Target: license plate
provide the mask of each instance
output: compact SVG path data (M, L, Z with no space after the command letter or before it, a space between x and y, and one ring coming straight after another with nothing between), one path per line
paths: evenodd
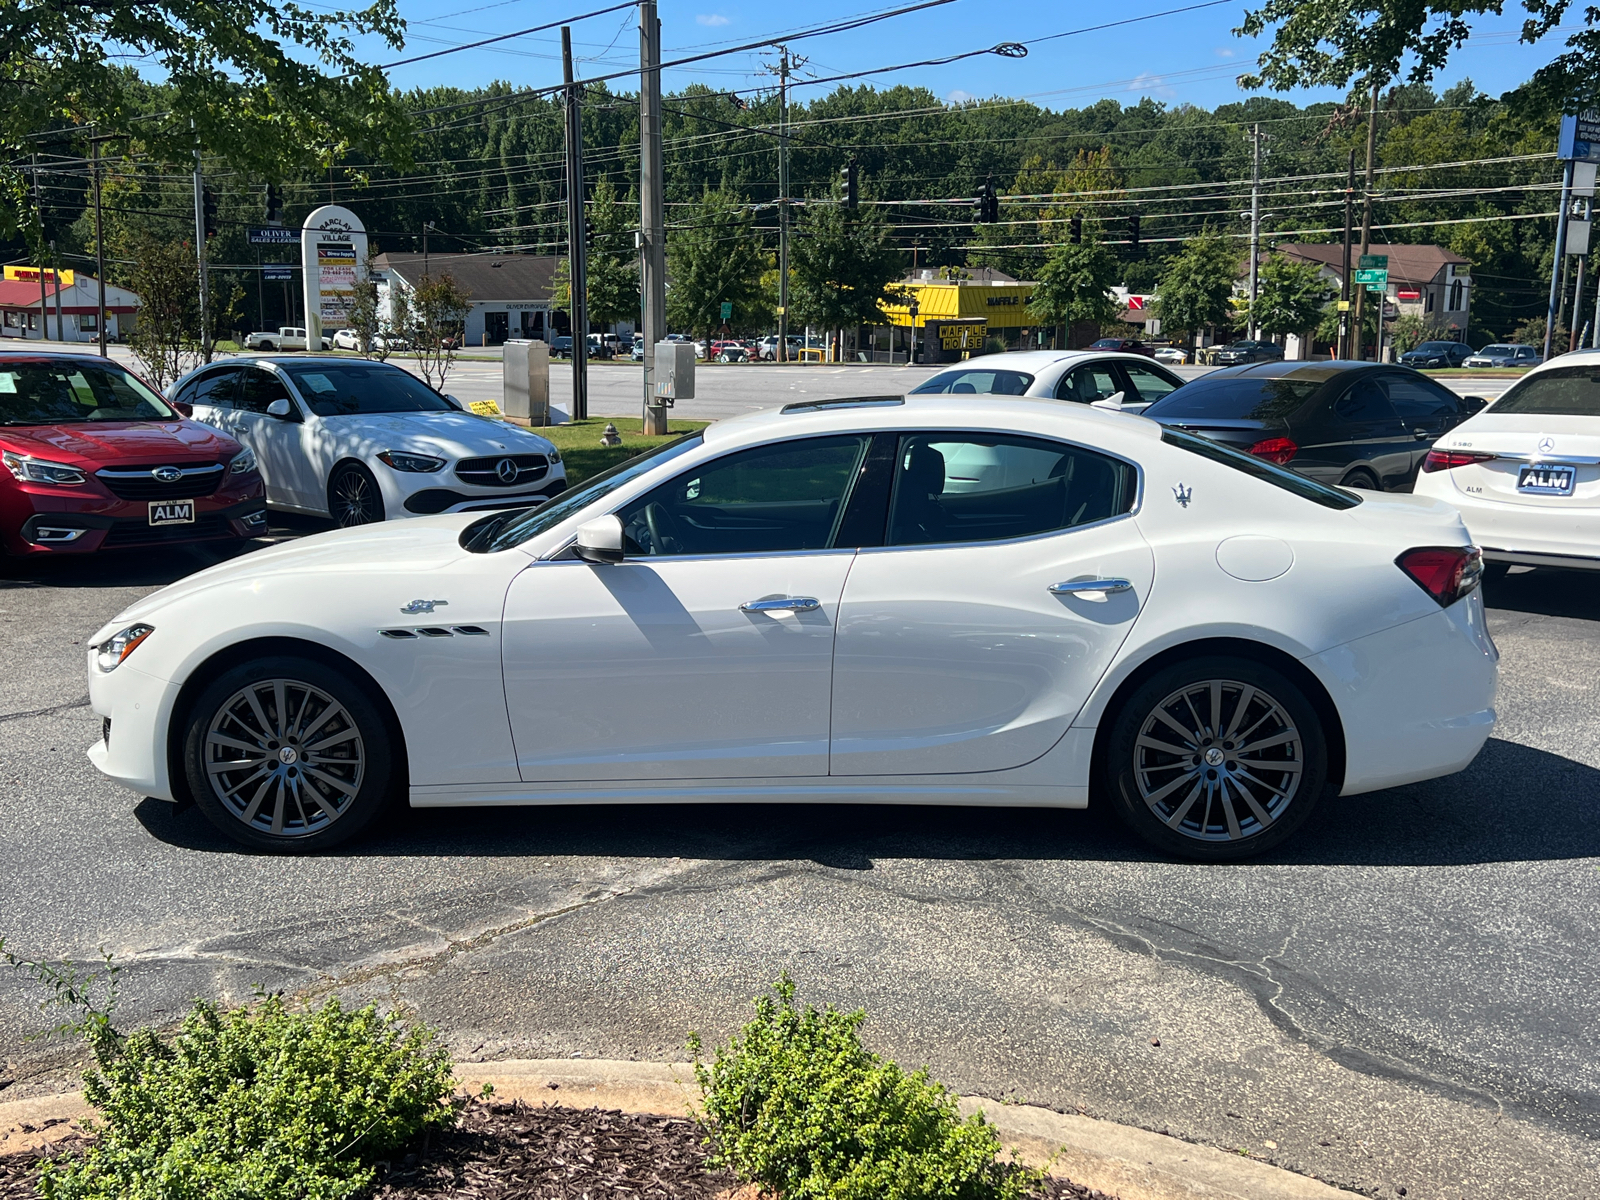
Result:
M1536 464L1520 467L1517 485L1518 492L1532 494L1559 495L1573 495L1575 484L1575 468L1568 466L1540 465Z
M194 500L184 501L150 502L148 518L151 526L194 523L195 519Z

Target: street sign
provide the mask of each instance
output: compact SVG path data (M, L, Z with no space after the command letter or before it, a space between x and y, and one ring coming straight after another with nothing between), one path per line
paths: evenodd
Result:
M262 269L262 280L269 282L287 282L293 280L293 268L289 266L267 266Z
M1385 293L1387 289L1386 281L1378 281L1374 282L1366 282L1365 289L1370 292L1377 293Z
M1388 266L1388 255L1377 255L1367 254L1359 256L1358 268L1363 270L1374 269L1386 270Z
M1582 114L1569 114L1562 117L1558 138L1558 159L1580 162L1600 162L1600 112L1591 110Z
M250 227L247 232L248 242L255 245L297 245L300 241L301 231L298 229L270 226L268 227Z
M720 304L721 317L722 321L727 322L731 318L733 307L732 303L724 301Z
M1355 280L1358 284L1373 285L1386 285L1388 278L1387 269L1379 268L1366 268L1357 270Z

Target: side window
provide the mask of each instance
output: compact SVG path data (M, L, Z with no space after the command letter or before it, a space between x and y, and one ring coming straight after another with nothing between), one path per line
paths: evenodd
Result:
M624 526L628 554L645 556L775 552L831 548L854 480L858 477L871 437L863 434L805 440L755 448L714 460L652 490L619 513Z
M1458 414L1458 403L1456 397L1425 381L1397 376L1385 380L1390 400L1399 418L1405 421L1425 421Z
M903 436L897 455L888 544L908 545L1001 540L1037 534L1102 520L1131 510L1136 481L1131 466L1090 451L1046 440L1007 435L930 433Z
M1164 398L1181 385L1181 381L1175 381L1156 371L1141 365L1124 363L1122 369L1128 378L1135 395L1125 397L1125 401L1153 403Z
M1376 379L1368 377L1358 380L1334 405L1337 416L1352 424L1364 424L1395 421L1397 417L1384 389Z
M240 372L238 368L230 368L204 374L189 382L176 398L180 401L196 405L205 405L220 409L231 409L233 405L233 393Z
M1086 403L1107 398L1121 389L1116 380L1110 365L1090 363L1078 367L1067 373L1057 384L1056 399Z
M268 407L275 400L290 398L284 383L274 374L258 368L249 368L243 374L243 380L234 401L235 409L265 415Z

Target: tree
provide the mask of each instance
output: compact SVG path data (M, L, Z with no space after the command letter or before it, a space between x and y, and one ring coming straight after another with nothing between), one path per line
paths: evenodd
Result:
M1332 292L1330 282L1321 275L1321 268L1313 263L1296 261L1274 253L1263 261L1258 271L1258 293L1256 302L1249 310L1251 323L1267 335L1303 333L1317 326Z
M1030 302L1029 314L1041 322L1065 326L1081 321L1105 322L1114 318L1119 310L1109 292L1118 279L1118 264L1111 254L1086 231L1082 244L1065 243L1054 250L1044 268Z
M889 319L884 306L897 298L899 290L894 286L903 271L903 255L890 244L888 225L877 207L847 209L837 193L831 202L809 202L802 211L789 249L793 279L789 299L797 320L833 331L867 324L886 325Z
M1171 259L1160 281L1157 312L1164 328L1189 333L1191 350L1195 337L1208 326L1227 327L1233 320L1233 292L1240 265L1239 248L1208 224Z
M425 383L441 392L461 344L465 319L470 310L470 299L449 273L435 277L428 274L419 280L406 305L411 327L411 350Z
M201 357L197 260L191 247L181 242L159 240L146 235L134 242L134 263L128 274L130 288L141 298L137 322L127 340L146 378L161 390L199 363Z
M382 362L388 357L390 349L386 335L391 332L381 312L379 290L374 277L374 251L369 250L364 273L354 286L347 316L347 326L356 333L360 352L367 357Z
M639 318L641 301L638 278L638 259L631 241L631 233L636 223L628 217L628 202L619 202L615 185L603 177L595 186L587 207L587 224L590 240L585 260L587 315L591 322L607 326ZM552 286L552 307L570 313L570 260L564 257L557 265ZM630 206L636 213L638 204L635 199Z
M753 331L768 323L770 316L761 279L768 262L747 201L729 190L707 190L683 219L683 225L669 234L667 312L669 324L678 330L707 335L722 326L721 304L732 304L732 315L728 323L739 330Z

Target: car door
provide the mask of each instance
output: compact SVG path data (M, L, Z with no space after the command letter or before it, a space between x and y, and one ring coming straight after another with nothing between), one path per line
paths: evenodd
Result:
M222 366L198 373L184 384L174 395L175 401L192 405L193 419L232 434L234 395L242 368L235 366Z
M1380 490L1401 490L1407 485L1411 477L1416 441L1409 427L1402 422L1391 404L1384 381L1379 374L1368 371L1361 373L1333 403L1333 412L1342 425L1348 447L1350 467L1369 469L1376 475Z
M1085 363L1069 370L1058 382L1054 398L1073 402L1088 403L1107 398L1124 389L1125 385L1117 374L1112 359Z
M827 775L833 645L839 600L854 554L846 503L868 454L870 434L795 440L739 451L687 470L617 512L625 527L625 560L610 566L574 560L541 562L518 575L507 596L504 628L505 687L520 771L529 782L793 777Z
M233 435L255 450L270 504L326 511L325 486L312 469L304 446L305 412L291 395L284 381L266 368L255 366L244 369L234 401ZM268 407L278 399L289 402L288 417L270 416Z
M1128 515L1137 499L1138 473L1132 465L1089 449L1040 438L979 432L904 434L895 449L893 491L885 545L860 550L845 588L835 649L830 770L833 775L936 774L998 770L1022 765L1045 753L1062 737L1131 630L1153 580L1153 554Z
M1397 373L1385 378L1390 401L1402 423L1411 431L1413 437L1412 470L1418 469L1435 441L1465 418L1465 414L1458 396L1429 380Z

